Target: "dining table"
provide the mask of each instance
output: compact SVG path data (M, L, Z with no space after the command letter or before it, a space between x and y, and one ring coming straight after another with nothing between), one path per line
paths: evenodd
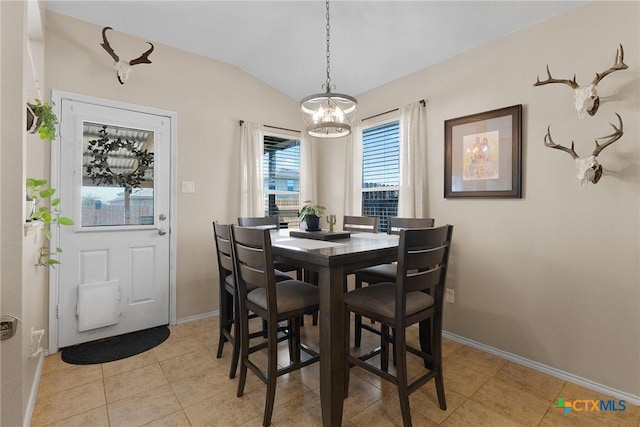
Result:
M342 301L347 275L358 269L397 260L399 236L382 233L351 233L349 237L333 240L319 240L290 236L288 229L271 230L272 253L274 260L301 267L306 270L317 273L319 290L320 307L319 311L320 365L320 394L323 426L340 426L342 422L343 404L345 393L345 373L348 368L345 355L346 350L345 317Z

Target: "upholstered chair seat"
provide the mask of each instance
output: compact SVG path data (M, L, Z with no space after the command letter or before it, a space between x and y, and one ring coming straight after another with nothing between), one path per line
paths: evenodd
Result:
M374 314L376 318L380 318L386 323L393 324L395 316L396 292L396 288L395 283L380 283L373 286L357 289L346 294L343 299L343 303L351 307L357 312L366 312ZM433 298L429 295L420 291L407 293L406 310L406 316L410 317L415 314L433 307L435 303Z
M295 280L282 281L276 284L276 301L278 316L280 318L289 318L291 312L297 312L310 306L319 305L319 296L317 287L301 281ZM247 293L247 300L266 310L267 308L267 301L266 290L262 288L255 289Z

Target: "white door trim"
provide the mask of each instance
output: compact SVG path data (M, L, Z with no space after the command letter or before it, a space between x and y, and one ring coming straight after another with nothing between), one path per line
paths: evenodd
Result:
M169 314L170 324L175 325L177 320L176 315L176 285L177 277L176 262L177 234L176 217L177 209L176 205L177 185L177 112L83 95L56 90L52 90L52 100L55 104L54 109L57 117L61 117L62 100L69 100L156 115L167 117L170 122L170 179L169 198L170 210L169 221L170 233L169 240L170 254L169 277L170 283L169 306ZM51 268L49 280L49 337L48 354L52 354L58 351L58 320L57 315L59 280L59 273L55 268ZM61 179L60 174L60 158L61 152L59 140L57 139L51 143L51 164L50 183L52 188L58 188ZM57 230L52 230L51 246L58 247L59 235Z

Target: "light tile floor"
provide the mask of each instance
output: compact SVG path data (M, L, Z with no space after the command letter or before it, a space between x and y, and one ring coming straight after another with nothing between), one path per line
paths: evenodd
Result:
M236 398L237 379L228 379L231 346L227 343L222 359L216 359L218 317L170 327L171 337L158 347L134 357L100 365L70 365L61 361L59 353L46 357L31 426L93 427L180 426L261 426L266 387L249 371L244 397ZM453 341L445 339L443 353L447 412L439 409L433 381L411 395L413 426L640 426L640 409L628 404L624 412L585 412L571 411L565 416L555 405L559 396L569 401L580 399L594 400L611 398ZM344 404L343 426L402 426L402 421L395 386L359 368L351 370L350 393ZM275 407L272 426L321 426L319 387L319 364L278 378ZM304 341L317 348L318 340L317 327L311 326L310 318L306 323ZM363 336L363 348L376 345L375 335ZM284 342L281 354L283 363L288 362ZM420 368L417 360L410 364L410 372Z

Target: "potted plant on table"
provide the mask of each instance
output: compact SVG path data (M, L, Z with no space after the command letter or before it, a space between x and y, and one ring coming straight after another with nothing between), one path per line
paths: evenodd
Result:
M40 99L36 99L32 102L27 102L27 131L30 133L34 133L38 132L41 139L44 140L55 140L56 126L59 123L57 117L52 108L53 102L50 104L46 102L42 103Z
M307 231L319 231L320 229L319 223L322 216L326 212L326 207L322 205L316 204L309 200L303 202L304 204L300 212L300 222L306 221Z

